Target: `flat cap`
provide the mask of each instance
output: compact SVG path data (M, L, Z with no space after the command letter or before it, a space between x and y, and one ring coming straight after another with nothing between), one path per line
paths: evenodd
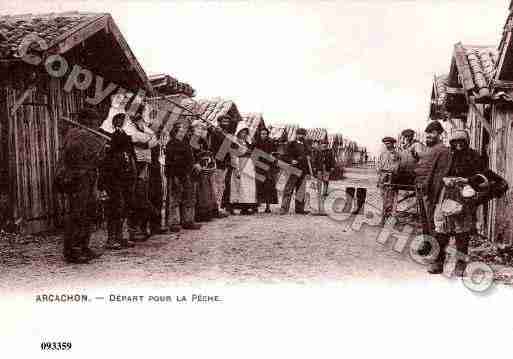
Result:
M388 136L386 138L385 136L382 140L383 143L396 143L396 139L392 137Z
M415 133L415 131L411 129L406 129L402 131L401 136L406 137L414 137Z
M436 132L442 133L445 131L439 121L433 121L429 123L425 130L425 132L438 131Z

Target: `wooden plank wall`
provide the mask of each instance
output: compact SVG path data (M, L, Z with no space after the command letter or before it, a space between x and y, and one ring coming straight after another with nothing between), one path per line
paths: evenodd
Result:
M504 241L508 243L513 243L513 123L513 110L495 106L492 118L492 127L495 133L495 139L491 144L491 157L490 155L491 168L506 179L511 186L508 192L502 199L492 201L490 215L490 231L494 240L500 241Z
M68 116L79 111L82 106L85 94L77 91L66 93L62 90L62 80L42 76L35 87L26 98L23 105L9 117L9 155L11 172L10 187L11 196L10 201L13 205L12 214L15 219L22 218L25 231L30 233L43 231L54 227L58 218L59 199L53 188L54 176L63 136L67 127L57 120L60 115ZM17 77L13 85L4 89L7 105L10 109L23 94L30 84L21 78ZM31 103L40 105L27 105Z

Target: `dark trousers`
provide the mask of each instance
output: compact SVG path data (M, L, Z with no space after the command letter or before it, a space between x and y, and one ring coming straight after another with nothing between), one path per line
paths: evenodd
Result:
M97 177L96 170L91 170L82 175L79 180L81 182L76 185L77 190L67 194L70 206L70 214L67 221L64 239L63 254L66 259L71 259L78 256L88 249L91 232L91 228L96 216L96 196L95 189Z
M169 226L184 225L188 225L194 222L194 218L196 195L196 187L190 175L188 174L183 176L174 176L168 177L168 194L169 198L168 205L168 222Z
M107 227L109 238L119 239L122 235L123 218L128 218L129 225L137 222L137 216L134 199L135 180L131 180L121 181L117 181L106 186L106 190L108 195L107 210Z
M356 188L356 207L355 212L359 213L363 212L367 194L367 188ZM346 187L345 191L346 193L346 202L343 211L346 212L350 212L353 207L354 200L355 196L355 187Z
M155 209L158 213L158 215L153 216L150 219L150 227L156 230L161 228L163 215L162 216L163 202L163 195L164 191L163 184L163 169L159 161L160 151L160 146L156 146L156 147L152 149L152 153L151 155L152 161L150 165L149 176L149 199Z
M282 212L289 212L290 203L292 196L295 191L295 212L304 212L306 189L306 176L302 176L298 177L292 174L288 179L284 189L281 208Z
M446 250L449 244L450 240L450 236L443 234L436 234L435 237L440 247L440 251L437 259L434 264L438 266L443 266L446 258ZM462 233L454 235L455 239L455 246L458 254L468 255L469 243L471 237L469 233Z
M144 162L136 162L137 172L137 178L135 186L135 206L137 213L137 217L135 217L135 222L131 227L135 227L139 226L142 231L146 232L148 224L151 223L159 222L160 217L160 213L150 200L149 193L149 164Z

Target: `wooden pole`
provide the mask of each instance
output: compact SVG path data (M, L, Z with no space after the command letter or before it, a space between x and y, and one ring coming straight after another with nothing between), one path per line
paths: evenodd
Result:
M101 137L109 141L111 140L111 137L100 132L90 128L77 122L72 120L67 117L63 116L62 116L58 118L68 123L83 129L91 133Z

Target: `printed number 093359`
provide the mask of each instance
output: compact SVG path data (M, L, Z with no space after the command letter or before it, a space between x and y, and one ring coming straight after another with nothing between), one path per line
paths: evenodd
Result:
M41 350L61 351L63 351L70 350L72 346L71 342L42 342L41 345Z

